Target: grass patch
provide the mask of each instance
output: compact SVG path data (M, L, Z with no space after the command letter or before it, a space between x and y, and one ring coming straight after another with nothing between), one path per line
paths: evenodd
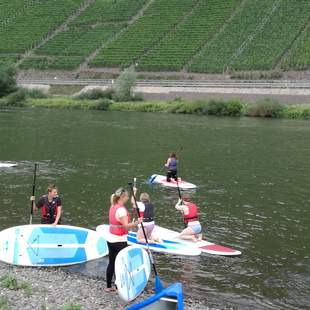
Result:
M0 310L9 310L9 303L8 299L4 297L0 297Z
M61 310L82 310L82 306L78 304L70 303L68 304L66 304L61 307Z
M82 85L51 85L49 90L49 94L54 95L58 95L69 96L73 95L83 89L85 87Z
M30 296L32 293L32 288L30 284L26 282L23 282L19 283L17 279L17 278L10 274L7 274L0 278L2 287L6 288L10 290L20 290L20 289L24 290L24 292L26 296Z

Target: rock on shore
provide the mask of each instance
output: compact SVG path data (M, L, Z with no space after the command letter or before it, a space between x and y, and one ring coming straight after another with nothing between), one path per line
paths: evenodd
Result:
M83 309L87 309L91 310L96 309L110 309L123 309L127 304L122 302L117 293L104 293L105 281L101 279L96 279L76 273L69 273L57 268L42 268L18 267L0 263L0 278L9 274L16 278L19 283L27 283L31 288L31 293L28 295L24 289L11 290L5 287L0 283L1 287L0 294L0 310L1 308L1 301L7 300L8 309L54 309L63 309L70 304L74 305L78 305ZM194 301L189 298L185 298L185 309L196 309L194 310L211 309L202 301ZM139 296L138 301L148 297L149 293L144 293ZM69 310L74 308L65 308Z

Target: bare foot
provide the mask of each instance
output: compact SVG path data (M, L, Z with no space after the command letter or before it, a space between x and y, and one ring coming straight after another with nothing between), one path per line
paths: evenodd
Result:
M112 293L110 292L115 292L118 290L115 288L109 287L111 288L105 288L104 291L107 292Z
M198 234L197 241L201 241L202 239L202 234Z
M193 242L197 242L197 240L195 236L191 236L193 237L191 238Z

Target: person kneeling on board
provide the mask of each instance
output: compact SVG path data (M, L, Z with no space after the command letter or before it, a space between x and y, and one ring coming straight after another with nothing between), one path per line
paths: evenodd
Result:
M36 204L35 201L35 196L31 196L30 200L34 202L33 206L35 213L39 208L41 211L41 224L51 224L55 226L58 224L61 224L61 214L62 204L61 199L58 195L58 191L56 186L54 184L50 184L47 189L47 195L43 195Z
M190 202L190 197L188 194L184 194L182 197L175 206L176 209L182 212L184 222L187 226L180 234L179 238L187 240L191 240L195 242L202 240L202 229L201 225L199 221L198 208L194 203Z
M140 215L143 220L142 221L144 229L148 242L149 243L162 242L162 240L156 234L154 230L155 225L154 218L154 206L151 202L150 200L150 196L146 193L141 193L140 196L140 201L137 201L137 204ZM137 241L140 243L146 243L146 242L141 224L139 227L137 234ZM134 209L135 208L136 208L134 197L132 196L131 201ZM133 188L134 193L135 197L137 192L137 188Z
M167 182L170 182L172 177L176 182L177 180L177 167L178 161L175 153L173 152L172 152L169 157L166 163L165 162L165 167L168 169L166 178Z
M127 210L125 205L129 198L129 192L122 188L118 188L115 192L111 197L111 205L109 211L109 231L110 233L107 238L107 242L109 251L109 261L106 272L106 276L107 286L105 290L107 292L112 292L117 290L112 287L112 279L114 274L115 268L115 260L117 255L123 248L127 247L127 241L128 229L136 227L142 222L142 218L140 218L136 221L130 222L130 216Z

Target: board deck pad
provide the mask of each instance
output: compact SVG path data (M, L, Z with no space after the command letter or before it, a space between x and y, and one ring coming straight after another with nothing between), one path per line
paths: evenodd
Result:
M179 255L190 256L197 256L201 254L201 250L197 248L193 249L192 247L185 243L177 240L169 240L166 238L162 238L163 243L150 243L149 246L150 250L163 253ZM139 243L137 240L137 233L130 231L128 234L127 240L128 244L132 245L136 245L139 247L147 249L148 247L146 243ZM108 240L109 230L109 225L102 224L104 225L99 225L96 229L102 236Z
M196 189L197 187L196 185L185 181L180 178L178 178L178 182L176 181L175 181L172 177L170 182L167 182L166 176L155 174L153 174L149 179L149 183L152 184L159 184L163 186L168 187L177 188L179 185L179 188L184 190L189 189Z
M50 225L24 225L6 229L0 232L0 260L10 264L25 266L61 266L81 263L102 257L108 254L108 249L106 240L95 231L83 228L71 226L61 225L54 226Z
M131 301L141 294L145 287L147 283L151 273L151 266L149 257L146 250L136 246L128 246L120 251L117 256L115 262L115 276L116 280L115 282L117 286L119 296L125 301Z
M187 240L183 240L179 238L180 233L172 230L161 227L156 225L156 231L159 236L164 236L168 239L173 240L177 240L185 243L194 248L198 248L200 250L204 253L215 255L230 256L237 256L242 254L240 251L227 247L203 240L196 242L191 241Z

